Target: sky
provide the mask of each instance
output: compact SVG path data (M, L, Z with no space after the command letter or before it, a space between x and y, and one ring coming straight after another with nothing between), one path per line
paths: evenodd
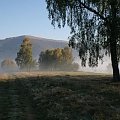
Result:
M59 40L67 40L70 35L70 30L66 25L66 27L61 29L57 28L57 25L55 28L51 25L51 21L48 18L48 13L46 9L46 5L45 0L0 0L0 39L4 39L5 38L18 36L25 35L30 35L40 37L49 38Z

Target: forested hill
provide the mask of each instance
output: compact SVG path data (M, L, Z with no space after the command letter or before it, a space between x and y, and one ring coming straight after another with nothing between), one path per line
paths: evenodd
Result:
M21 44L24 38L27 37L29 38L32 44L33 50L33 56L34 58L38 58L39 55L41 51L51 48L62 48L66 46L68 46L68 42L66 41L60 40L56 40L41 38L32 36L28 36L24 35L24 36L13 37L4 39L5 40L0 40L0 61L7 58L15 59L16 55L19 50Z

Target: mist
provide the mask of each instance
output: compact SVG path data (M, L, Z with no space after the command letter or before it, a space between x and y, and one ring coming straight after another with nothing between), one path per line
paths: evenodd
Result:
M82 67L81 65L81 61L78 55L78 52L75 50L73 50L73 52L74 62L79 64L79 68L78 71L88 72L101 73L107 73L112 74L112 73L111 58L108 56L104 56L103 61L99 61L98 63L98 67L94 67L92 68L88 66L88 59L87 62L86 67ZM0 73L7 73L20 72L24 72L27 70L19 70L19 68L17 66L13 68L12 67L8 68L2 68L0 65ZM40 68L40 70L39 70L39 66L36 66L36 68L29 70L31 71L45 71L45 69ZM50 71L55 71L53 70L52 69L52 68L51 67ZM3 60L0 60L0 64L2 61ZM119 63L119 67L120 69L120 65ZM13 59L12 60L15 62Z
M99 61L98 67L94 67L92 68L88 66L88 64L86 64L86 67L82 67L81 65L81 61L79 57L74 57L74 62L79 64L79 70L78 71L88 72L103 73L108 73L112 74L111 59L110 57L106 56L103 58L103 62L101 61ZM26 70L19 70L19 68L18 67L12 68L2 68L0 65L0 73L8 73L19 72L23 72ZM39 71L39 67L38 66L34 69L29 70L31 71ZM40 71L44 71L44 69L40 69ZM120 64L119 67L120 69ZM88 63L88 61L86 62ZM52 69L51 70L52 72Z
M111 58L109 56L105 56L103 59L103 61L100 61L98 62L98 66L96 67L89 67L88 64L88 59L87 62L86 67L82 67L81 65L81 61L79 57L77 57L75 58L75 62L77 62L78 63L80 67L79 66L79 71L91 72L100 73L108 73L112 74L112 69L111 62ZM119 66L120 66L120 65L119 64Z

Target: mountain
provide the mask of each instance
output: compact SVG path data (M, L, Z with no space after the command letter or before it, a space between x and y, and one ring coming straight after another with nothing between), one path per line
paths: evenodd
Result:
M54 48L64 48L65 46L69 46L68 45L67 41L59 40L55 40L43 38L31 36L24 35L22 36L14 37L3 39L5 40L0 40L0 62L5 59L7 58L14 59L15 59L18 51L19 51L20 47L21 44L25 37L28 37L30 40L32 44L33 52L33 57L36 59L38 59L40 52L47 49Z

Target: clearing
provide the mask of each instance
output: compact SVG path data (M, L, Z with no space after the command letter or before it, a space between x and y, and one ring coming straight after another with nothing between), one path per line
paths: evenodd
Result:
M20 72L22 73L2 74L0 76L0 120L120 120L120 83L111 83L112 75L78 72L35 72L25 73Z

